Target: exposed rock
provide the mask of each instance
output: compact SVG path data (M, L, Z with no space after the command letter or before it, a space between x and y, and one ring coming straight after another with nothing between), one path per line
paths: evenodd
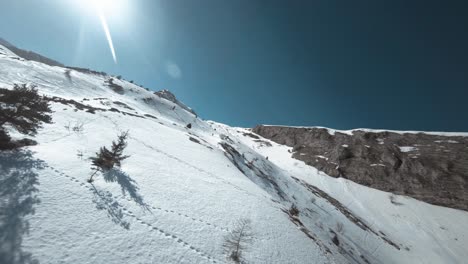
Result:
M113 78L110 78L104 82L105 84L106 85L111 88L114 92L121 94L124 94L124 88L122 86L115 83Z
M184 104L177 99L173 93L172 93L168 90L161 90L153 93L158 96L174 103L181 107L183 109L197 116L197 115L194 110Z
M326 128L301 128L270 126L256 126L253 132L278 143L293 147L292 157L318 169L333 177L341 177L349 179L357 183L381 190L412 197L429 203L468 211L468 137L432 135L421 133L372 132L356 130L351 135L337 132L332 135Z
M196 143L200 144L200 141L197 139L193 137L189 137L189 140Z

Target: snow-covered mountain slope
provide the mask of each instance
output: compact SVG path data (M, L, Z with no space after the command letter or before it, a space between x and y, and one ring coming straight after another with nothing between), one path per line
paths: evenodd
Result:
M44 125L35 138L39 144L19 151L0 151L0 263L230 263L222 249L225 236L231 232L238 219L250 218L254 237L244 253L245 263L463 263L468 257L467 212L427 204L413 199L368 188L343 179L335 179L291 157L290 148L262 138L254 138L249 130L202 120L178 105L126 81L113 79L112 83L121 88L109 85L109 76L89 74L20 59L0 45L0 87L10 88L16 83L37 84L40 93L50 97L54 123ZM92 185L86 181L92 172L89 159L102 146L109 146L119 133L128 130L130 135L125 153L130 155L121 168L105 175L97 175ZM22 137L12 131L11 136Z

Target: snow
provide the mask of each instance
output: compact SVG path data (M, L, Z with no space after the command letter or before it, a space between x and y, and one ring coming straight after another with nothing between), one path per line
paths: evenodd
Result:
M418 150L416 147L408 146L399 146L400 151L403 152L410 152Z
M329 158L322 155L315 155L316 157L327 160L327 162Z
M422 133L422 134L442 136L451 137L456 137L454 136L463 137L468 137L468 132L449 132L427 131L409 131L397 130L379 129L359 128L347 130L341 130L318 126L292 126L272 125L263 125L266 126L291 127L296 128L311 128L326 129L330 135L335 135L335 133L340 133L349 135L353 135L353 133L358 131L370 133L379 133L390 132L400 134L418 134Z
M260 142L242 134L251 131L201 119L172 102L125 81L114 80L125 89L121 95L103 84L108 77L72 71L70 80L64 75L65 69L17 59L0 45L0 86L11 88L16 83L36 84L41 94L74 100L83 104L103 109L92 114L68 105L52 102L53 123L44 125L35 138L39 144L18 152L0 152L0 263L16 263L12 259L21 257L43 263L229 263L222 249L223 240L238 219L250 218L255 239L244 253L247 263L365 263L360 254L372 263L462 263L468 256L467 212L432 205L402 196L396 196L400 206L392 204L387 193L362 186L342 178L333 178L291 157L290 148L262 138ZM103 146L109 146L119 133L128 130L130 135L125 153L131 156L123 162L122 168L106 175L97 174L92 185L86 182L92 172L88 158ZM376 233L363 230L326 198L311 191L307 184L312 184L333 198ZM286 212L293 203L299 210L300 227ZM84 124L81 132L64 128L69 125ZM339 247L332 242L333 232L337 233L340 243ZM384 241L383 237L395 242L399 249ZM308 229L316 241L305 235ZM13 137L24 137L12 131ZM193 124L191 129L185 128L188 123ZM110 111L113 107L121 112Z
M445 143L443 142L449 143L456 144L460 142L453 140L437 140L433 142L438 143Z
M16 59L21 59L17 56L7 48L1 45L0 46L0 56L5 57Z
M389 201L387 193L362 186L342 178L336 179L330 177L312 167L308 166L302 162L293 165L296 161L291 160L285 147L274 143L270 149L259 149L261 153L268 154L270 160L288 172L317 186L344 204L355 213L361 216L374 226L386 234L390 234L401 242L405 241L402 250L394 252L388 249L385 244L377 241L372 242L370 236L364 236L361 240L354 238L356 243L369 247L369 251L382 263L455 263L464 261L461 256L467 254L462 248L468 241L461 242L460 237L467 238L467 232L463 230L463 222L467 220L468 213L462 211L430 205L404 196L396 196L404 204L400 206L392 205ZM243 138L244 141L249 141L253 145L257 144L248 138ZM348 230L347 225L343 229ZM453 223L455 224L448 228Z

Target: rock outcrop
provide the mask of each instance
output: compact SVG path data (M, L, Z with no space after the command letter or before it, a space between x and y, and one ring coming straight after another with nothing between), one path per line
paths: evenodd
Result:
M182 108L183 109L195 115L195 116L197 115L194 110L184 104L177 99L173 93L172 93L168 90L162 90L160 91L154 92L154 94L160 97L170 101L176 104Z
M398 133L386 131L377 131L356 130L346 133L336 132L323 128L303 128L272 126L257 126L252 131L277 143L293 147L292 156L297 159L324 172L330 176L346 178L360 184L381 190L412 197L432 204L464 210L468 211L468 137L462 136L448 136L420 133Z

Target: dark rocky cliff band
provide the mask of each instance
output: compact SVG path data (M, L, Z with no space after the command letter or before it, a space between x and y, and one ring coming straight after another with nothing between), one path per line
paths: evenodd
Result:
M430 135L422 133L413 134L409 133L402 134L391 132L368 132L356 130L350 135L338 132L332 135L325 128L302 128L271 126L257 126L252 131L257 134L280 144L293 147L292 157L318 169L333 177L342 177L369 187L401 195L406 195L428 203L468 211L468 137Z

